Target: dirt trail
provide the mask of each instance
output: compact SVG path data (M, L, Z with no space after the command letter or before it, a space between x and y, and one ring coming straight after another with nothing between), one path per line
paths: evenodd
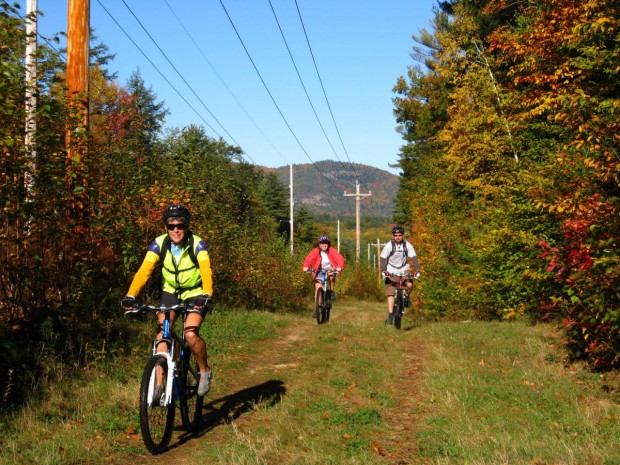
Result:
M216 370L213 389L208 396L202 421L203 429L197 436L184 435L180 428L174 433L170 449L165 455L165 461L171 465L191 463L197 452L211 444L226 444L230 437L232 428L241 431L251 432L256 422L256 416L250 414L255 405L276 405L285 394L297 388L291 380L296 370L304 370L303 349L311 343L316 324L307 316L290 319L290 324L276 337L257 345L251 354L239 354L239 368L227 371L225 382L217 377L223 375ZM405 339L407 345L404 349L405 370L395 374L389 388L394 395L395 407L383 409L382 416L386 425L386 432L373 439L372 449L387 464L395 465L414 464L413 458L416 454L414 442L416 422L416 413L419 409L419 392L420 344L413 330ZM162 457L133 454L124 463L130 462L134 465L161 463ZM343 310L334 315L333 320L346 324L357 317L356 312ZM287 376L278 376L282 371L287 371Z

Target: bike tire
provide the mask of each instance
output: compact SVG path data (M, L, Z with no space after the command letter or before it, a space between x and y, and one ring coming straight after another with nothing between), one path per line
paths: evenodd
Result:
M323 323L325 323L329 321L331 306L331 298L329 294L329 291L327 291L325 297L325 303L323 307L323 313L324 311L323 318Z
M186 348L181 365L181 371L180 382L183 395L180 400L180 406L181 416L184 428L189 432L195 432L199 431L203 408L204 396L198 396L197 392L200 374L197 364L191 355L189 348Z
M397 290L396 299L394 305L394 327L397 329L401 329L402 317L403 313L402 311L404 302L403 301L403 294L401 290Z
M174 399L166 406L159 405L161 399L154 399L150 406L148 401L149 389L154 389L157 369L160 369L163 374L163 387L165 392L167 382L168 366L166 357L159 355L155 355L150 358L145 367L141 383L140 392L140 406L139 404L141 434L145 445L148 451L155 455L160 454L167 450L168 445L172 435L175 410L175 406Z
M316 301L316 315L317 324L322 324L324 319L324 301L325 303L324 296L324 292L321 288L317 294Z

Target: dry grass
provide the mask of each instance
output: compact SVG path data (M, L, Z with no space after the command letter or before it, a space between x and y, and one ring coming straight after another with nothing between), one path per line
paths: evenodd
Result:
M44 401L3 420L6 426L1 442L0 462L10 464L144 464L164 460L170 465L194 462L242 465L353 464L474 464L478 465L517 464L608 465L620 463L620 408L604 388L609 379L588 372L578 365L565 366L557 336L549 326L532 327L519 323L426 324L415 321L411 314L406 314L402 332L384 325L384 303L338 301L328 324L319 326L310 317L311 309L305 315L276 314L264 312L220 314L209 318L206 330L215 372L214 384L206 402L201 432L196 437L185 437L179 429L173 437L171 450L162 457L146 456L138 433L137 406L138 378L146 357L118 360L112 365L94 367L80 380L68 381L41 394Z

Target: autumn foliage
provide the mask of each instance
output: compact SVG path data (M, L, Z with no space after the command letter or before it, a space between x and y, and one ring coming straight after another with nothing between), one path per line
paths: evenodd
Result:
M433 34L425 31L418 36L413 56L424 65L411 68L408 82L398 81L395 113L412 145L403 148L400 161L405 174L400 196L402 208L420 231L437 231L422 246L433 274L443 285L430 294L442 297L434 302L432 313L444 317L459 317L466 313L489 318L513 318L523 314L535 319L559 321L565 329L573 356L587 358L595 369L620 368L620 330L619 259L618 254L620 157L618 153L620 93L618 74L620 68L618 2L563 0L555 1L513 2L501 1L443 2L436 15ZM423 124L435 113L434 126Z
M81 156L68 158L65 137L67 126L72 127L63 85L64 67L56 52L44 46L38 48L37 127L32 147L25 144L24 72L22 63L25 38L23 19L8 3L0 6L0 70L3 77L0 87L0 173L2 177L0 221L4 226L0 235L0 345L5 355L0 362L0 371L12 374L0 381L0 407L20 400L21 394L50 374L45 366L59 362L75 368L89 361L96 351L112 350L124 329L120 302L151 241L162 232L161 211L172 202L185 203L193 213L192 230L206 240L214 272L215 306L297 309L308 295L310 284L298 270L301 257L291 257L286 239L278 234L279 223L268 207L263 189L264 174L256 167L245 162L240 149L208 136L201 126L163 131L167 110L137 72L122 86L111 80L105 68L107 54L91 55L90 84L90 127L77 135L88 148ZM156 283L149 283L140 300L157 299ZM91 53L106 52L106 47L91 47Z

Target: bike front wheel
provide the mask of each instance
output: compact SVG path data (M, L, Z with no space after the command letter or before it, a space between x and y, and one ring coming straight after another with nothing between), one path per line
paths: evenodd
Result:
M323 323L325 323L330 320L328 319L330 318L331 302L330 291L326 291L325 294L325 299L323 307Z
M325 313L325 299L324 292L321 288L316 295L316 320L319 325L324 322Z
M201 421L204 396L198 396L197 392L200 374L197 364L187 347L183 357L181 368L182 396L180 404L180 408L183 425L186 430L190 432L195 432L199 430Z
M402 318L403 312L403 304L404 306L403 297L403 293L399 290L396 295L394 306L394 327L397 329L401 329Z
M142 437L147 449L154 455L162 453L166 450L172 435L175 407L174 398L166 405L165 401L168 379L168 365L166 357L159 355L154 355L147 363L142 378L140 392L140 424Z

